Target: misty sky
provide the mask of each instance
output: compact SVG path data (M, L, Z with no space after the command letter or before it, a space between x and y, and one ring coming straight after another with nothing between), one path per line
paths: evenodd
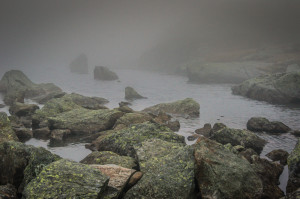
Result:
M271 43L300 41L300 0L295 0L0 0L1 4L0 9L0 66L36 65L41 66L67 66L71 60L81 53L87 53L91 67L95 65L122 66L136 65L139 58L158 46L166 47L166 55L162 54L161 57L168 56L174 51L179 54L188 54L199 48L214 49L220 48L225 49L234 46L244 46L254 47Z

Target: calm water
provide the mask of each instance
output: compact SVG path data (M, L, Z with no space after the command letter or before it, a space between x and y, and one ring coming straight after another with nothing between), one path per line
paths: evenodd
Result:
M190 135L195 129L200 128L206 123L212 123L221 122L232 128L237 128L244 129L248 120L252 117L257 116L265 117L271 120L276 120L281 121L293 129L300 129L300 107L290 107L279 105L272 105L265 102L261 102L244 98L240 96L231 95L231 85L205 84L200 85L187 83L187 78L183 77L160 74L145 71L123 70L118 69L114 70L118 75L121 81L95 81L92 74L72 74L63 69L54 69L50 68L27 70L23 72L33 81L37 83L52 82L59 86L68 93L75 92L83 95L103 97L111 102L106 105L110 108L118 107L118 103L124 100L124 91L126 86L131 86L137 90L140 94L149 98L134 101L131 107L135 110L141 110L149 106L164 102L169 102L190 97L196 100L200 105L200 117L195 119L189 119L179 118L181 124L181 128L179 134L186 136ZM27 142L29 144L43 146L63 157L72 159L78 161L85 157L90 151L85 149L83 144L71 144L67 147L53 148L49 148L46 141L33 139ZM274 135L260 134L260 136L264 137L268 142L262 153L262 156L274 149L283 149L289 152L293 149L297 139L290 134L286 134L278 136ZM1 71L1 78L5 71ZM7 107L3 109L7 111ZM186 141L190 144L194 143Z

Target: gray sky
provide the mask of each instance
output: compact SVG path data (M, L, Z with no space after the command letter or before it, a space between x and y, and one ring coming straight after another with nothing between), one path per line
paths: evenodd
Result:
M166 55L161 54L162 57L181 54L188 54L199 48L215 49L236 46L258 46L265 43L289 42L300 41L300 1L296 0L23 0L0 0L0 57L1 61L0 66L15 65L48 65L63 66L68 65L74 57L81 53L87 53L91 65L131 66L135 65L140 57L157 48L166 49Z

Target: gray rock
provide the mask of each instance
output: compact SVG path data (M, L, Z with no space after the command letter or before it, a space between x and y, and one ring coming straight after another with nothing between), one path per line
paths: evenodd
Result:
M142 99L147 97L144 97L138 93L131 87L126 87L125 90L125 99L127 100L129 100Z
M70 67L70 71L76 73L84 74L88 74L88 61L87 56L83 53L81 54L74 59L71 63L69 67Z
M95 66L94 71L94 79L101 80L115 80L119 79L116 73L110 70L106 67L102 66Z
M264 131L268 133L285 133L291 130L290 128L281 122L275 121L271 122L267 119L262 117L252 117L247 123L247 129L253 131Z
M288 158L289 178L287 186L287 193L291 193L297 190L300 186L300 139L298 139L298 141L293 150L288 157Z
M280 161L280 164L285 165L287 164L287 159L289 155L289 153L288 152L281 149L276 149L278 150L274 150L270 152L267 154L265 155L269 158L274 161Z

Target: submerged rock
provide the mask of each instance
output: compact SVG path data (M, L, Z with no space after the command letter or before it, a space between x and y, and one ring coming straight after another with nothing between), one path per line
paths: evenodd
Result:
M247 123L247 129L253 131L264 131L270 133L285 133L291 130L290 128L281 122L275 121L271 122L267 119L262 117L252 117Z
M88 74L88 60L86 54L83 53L81 54L74 59L71 63L69 67L70 67L70 71L76 73L84 74Z
M11 123L6 113L4 112L0 112L0 143L6 141L18 141L18 139L16 135L11 126Z
M214 141L204 137L200 137L194 146L195 150L194 154L195 158L195 174L201 194L201 198L238 198L240 199L245 198L249 199L251 198L256 199L261 197L263 190L263 186L261 181L247 160L239 157L228 150L222 145Z
M127 100L142 99L147 97L144 97L138 93L131 87L126 87L125 90L125 99Z
M88 198L92 199L100 197L107 187L109 179L108 177L104 175L98 170L86 165L63 159L52 163L43 168L39 175L26 186L23 193L25 198Z
M287 186L287 193L291 193L297 190L300 186L300 139L298 139L298 141L295 147L288 157L288 158L289 178Z
M141 145L136 147L137 154L139 161L140 169L143 174L143 176L136 185L131 188L124 196L125 199L144 198L151 198L155 199L166 198L178 198L187 199L191 198L195 195L194 168L193 148L190 146L185 146L179 143L173 143L157 139L151 139L141 143Z
M258 100L266 101L272 103L278 103L282 104L293 103L300 103L300 72L292 72L290 73L280 73L268 75L261 76L251 79L244 81L242 84L232 87L233 94L241 95L250 98Z
M142 111L147 112L149 112L157 115L160 112L165 112L171 114L187 115L193 117L198 117L199 115L200 106L198 102L197 102L191 98L186 98L186 99L173 102L169 103L163 103L152 106L147 108Z
M94 79L103 80L115 80L119 79L116 73L110 70L109 69L109 68L102 66L95 66L94 71Z
M94 151L82 160L79 162L86 164L99 164L101 165L112 164L127 168L132 169L138 169L138 166L136 161L134 158L127 156L121 156L111 151Z
M285 165L287 164L287 159L289 155L289 153L288 152L281 149L276 149L278 150L274 150L270 152L267 154L265 155L269 158L274 161L280 161L280 164Z

